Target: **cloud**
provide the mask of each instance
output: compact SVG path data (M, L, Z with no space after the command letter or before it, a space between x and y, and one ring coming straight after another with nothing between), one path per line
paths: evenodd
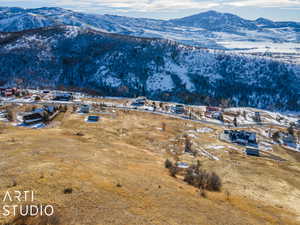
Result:
M289 7L300 6L300 0L242 0L238 1L233 1L225 3L228 5L239 7L247 7L251 6L260 7Z
M276 10L267 14L273 18L280 18L281 20L285 20L289 18L300 20L300 16L296 15L297 11L300 11L300 0L58 0L13 0L15 1L0 0L0 4L4 6L19 6L29 8L49 6L60 7L73 10L98 14L102 14L106 13L140 17L159 18L165 19L172 18L176 18L190 15L209 10L215 10L223 12L230 12L251 18L264 16L264 9Z
M56 5L62 5L86 7L90 6L93 7L116 8L118 9L120 8L127 9L133 11L149 12L154 11L179 10L182 9L208 9L213 7L217 7L221 4L216 1L204 1L184 0L186 1L180 0L84 0L80 1L74 0L64 0L56 3Z

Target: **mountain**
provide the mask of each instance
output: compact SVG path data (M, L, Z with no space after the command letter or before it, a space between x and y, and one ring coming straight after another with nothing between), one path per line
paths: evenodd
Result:
M255 22L248 20L243 19L235 15L227 13L221 13L214 11L209 11L207 12L206 12L191 16L182 18L180 19L171 20L172 23L182 26L193 27L204 28L211 31L217 31L234 33L241 29L255 30L259 29L258 28L255 23Z
M155 99L176 101L188 103L209 104L215 105L228 100L232 106L250 106L262 108L286 110L300 110L300 65L284 63L260 57L247 56L185 46L172 41L154 38L142 38L109 33L81 27L71 26L57 26L11 33L0 33L0 85L10 85L15 83L29 87L56 87L73 88L92 91L102 95L131 96L144 95Z
M300 24L299 22L285 21L287 22L276 22L263 18L259 18L256 20L247 20L240 17L236 15L228 13L222 13L215 11L209 11L202 13L182 18L178 19L170 20L170 22L183 26L204 28L211 31L224 31L229 33L238 31L243 29L252 30L258 30L263 31L263 28L285 28L289 27L299 32Z
M0 31L9 32L27 30L50 26L67 25L91 28L100 31L142 37L170 39L188 45L214 49L235 51L246 53L251 53L265 55L265 52L274 53L278 59L289 60L292 58L294 62L300 62L300 40L299 29L300 23L292 22L275 22L261 18L253 21L244 19L232 14L210 11L179 19L169 20L160 20L141 18L134 18L111 15L98 15L81 13L59 8L40 8L34 9L8 8L2 7L0 10ZM289 57L285 56L289 53Z

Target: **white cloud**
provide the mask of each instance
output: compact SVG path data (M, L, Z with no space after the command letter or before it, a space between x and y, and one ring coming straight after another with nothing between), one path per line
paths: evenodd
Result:
M228 5L240 7L247 7L251 6L262 7L281 7L296 6L300 6L300 0L242 0L238 1L234 1L225 3Z
M300 11L300 0L58 0L13 0L15 1L0 0L0 6L19 6L29 8L49 6L55 6L73 10L98 14L102 14L106 13L111 14L120 13L120 15L155 18L161 18L165 19L182 17L194 14L211 9L223 12L229 12L237 14L245 15L252 18L257 16L258 17L265 16L251 11L252 8L263 9L275 7L277 11L273 13L268 13L274 18L280 17L282 21L285 20L293 15L293 19L299 20L299 16L295 15L296 11ZM280 14L278 10L282 10Z
M199 1L188 0L182 1L184 0L84 0L80 1L74 0L62 0L64 1L57 2L56 5L71 5L75 7L77 6L81 6L85 7L90 6L100 7L113 8L125 8L129 10L147 12L156 11L176 10L185 9L208 9L214 7L220 6L220 3L212 1L203 1L199 2Z

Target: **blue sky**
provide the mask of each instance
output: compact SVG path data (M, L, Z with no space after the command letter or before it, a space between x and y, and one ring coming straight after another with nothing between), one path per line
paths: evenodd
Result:
M182 17L209 10L217 10L217 11L233 13L245 18L251 19L255 19L259 17L263 17L275 20L285 21L288 20L300 21L300 0L209 0L129 0L47 0L16 0L10 1L4 0L0 0L0 6L14 6L28 8L32 8L48 6L62 7L68 9L90 13L123 15L125 16L154 18L165 19Z

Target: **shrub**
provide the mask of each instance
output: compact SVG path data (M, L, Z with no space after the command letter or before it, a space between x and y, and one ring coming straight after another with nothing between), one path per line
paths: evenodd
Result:
M64 190L64 194L70 194L74 191L73 190L72 188L67 188L65 189Z
M185 152L192 152L192 144L191 139L187 136L185 136Z
M199 165L194 165L190 166L187 171L184 178L184 181L191 185L192 185L200 189L204 189L212 191L220 191L221 189L222 183L220 177L215 173L214 172L210 173L200 169L200 165L198 164Z
M176 176L178 172L178 168L175 166L173 166L169 168L170 175L173 177L177 177Z
M165 131L166 129L166 123L164 122L162 122L162 131Z
M72 107L72 112L75 113L77 109L77 107L78 106L74 105Z
M45 122L49 121L49 113L46 111L43 112L43 117Z
M212 172L209 177L207 188L208 190L215 191L220 191L221 189L222 184L221 179L216 173Z
M173 163L168 159L166 159L165 164L165 168L169 168L173 166Z
M194 176L195 178L194 174L194 170L190 167L187 171L184 178L184 181L191 185L194 185Z
M204 198L208 197L207 196L206 191L205 193L205 189L201 188L200 191L200 196Z
M6 116L9 121L14 121L15 119L15 115L14 111L10 108L8 108L7 111L7 116Z
M85 135L81 132L78 132L74 134L77 136L81 136L81 137Z

